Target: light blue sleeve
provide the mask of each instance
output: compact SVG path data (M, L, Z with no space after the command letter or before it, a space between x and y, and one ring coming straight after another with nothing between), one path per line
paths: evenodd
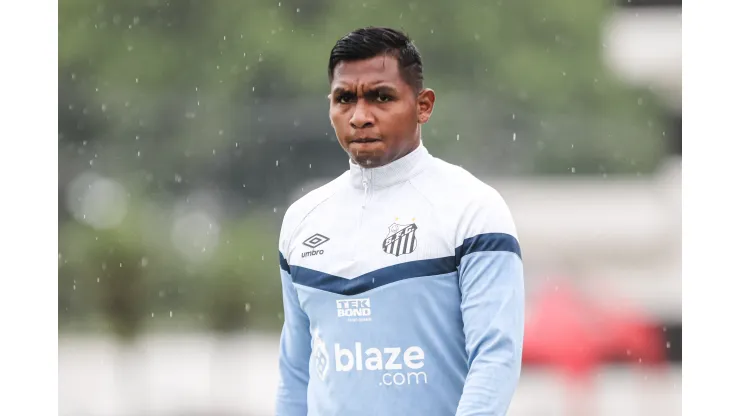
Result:
M506 204L496 191L488 191L468 210L458 232L462 241L456 252L461 296L461 310L468 363L468 372L455 416L505 416L519 381L520 374L524 331L525 297L522 256L513 219Z
M502 416L506 414L519 380L521 365L524 319L524 296L522 263L518 255L509 251L482 251L469 254L462 259L460 270L461 306L469 368L456 416Z
M300 306L298 297L289 272L289 267L282 255L280 255L283 304L285 318L280 339L279 354L279 381L276 404L276 416L307 416L307 390L309 379L309 367L311 351L311 338L308 317Z

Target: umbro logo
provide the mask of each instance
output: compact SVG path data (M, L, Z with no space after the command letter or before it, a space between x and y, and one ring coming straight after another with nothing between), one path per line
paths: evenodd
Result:
M329 238L318 233L313 235L304 241L303 244L309 247L314 249L328 241L329 241Z
M302 253L302 257L318 255L324 254L324 250L316 250L316 248L330 240L329 238L323 235L317 233L311 236L304 241L302 244L313 249Z

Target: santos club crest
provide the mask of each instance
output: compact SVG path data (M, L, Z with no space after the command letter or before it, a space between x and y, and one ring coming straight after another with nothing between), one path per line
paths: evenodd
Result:
M385 252L397 256L412 253L416 248L418 244L415 232L418 228L416 224L403 225L395 224L395 223L389 227L389 234L383 242L382 247Z

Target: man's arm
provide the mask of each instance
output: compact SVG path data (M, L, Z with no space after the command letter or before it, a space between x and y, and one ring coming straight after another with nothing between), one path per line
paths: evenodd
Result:
M279 369L280 381L278 387L276 410L276 416L305 416L307 412L307 389L309 378L309 366L311 351L311 338L308 317L300 306L298 296L290 275L290 268L286 261L280 253L280 271L282 283L283 304L285 317L280 340L279 357Z
M459 261L459 282L461 293L461 307L469 369L456 416L502 416L506 414L519 380L521 364L524 324L524 297L523 268L518 240L508 209L501 198L496 194L472 212L475 212L471 219L476 222L463 232L471 236L466 238L456 254Z

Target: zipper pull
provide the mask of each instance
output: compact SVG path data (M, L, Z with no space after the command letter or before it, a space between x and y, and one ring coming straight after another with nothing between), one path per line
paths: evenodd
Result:
M367 200L368 184L367 180L363 179L362 183L364 188L364 192L363 205L362 204L363 209L365 208Z

